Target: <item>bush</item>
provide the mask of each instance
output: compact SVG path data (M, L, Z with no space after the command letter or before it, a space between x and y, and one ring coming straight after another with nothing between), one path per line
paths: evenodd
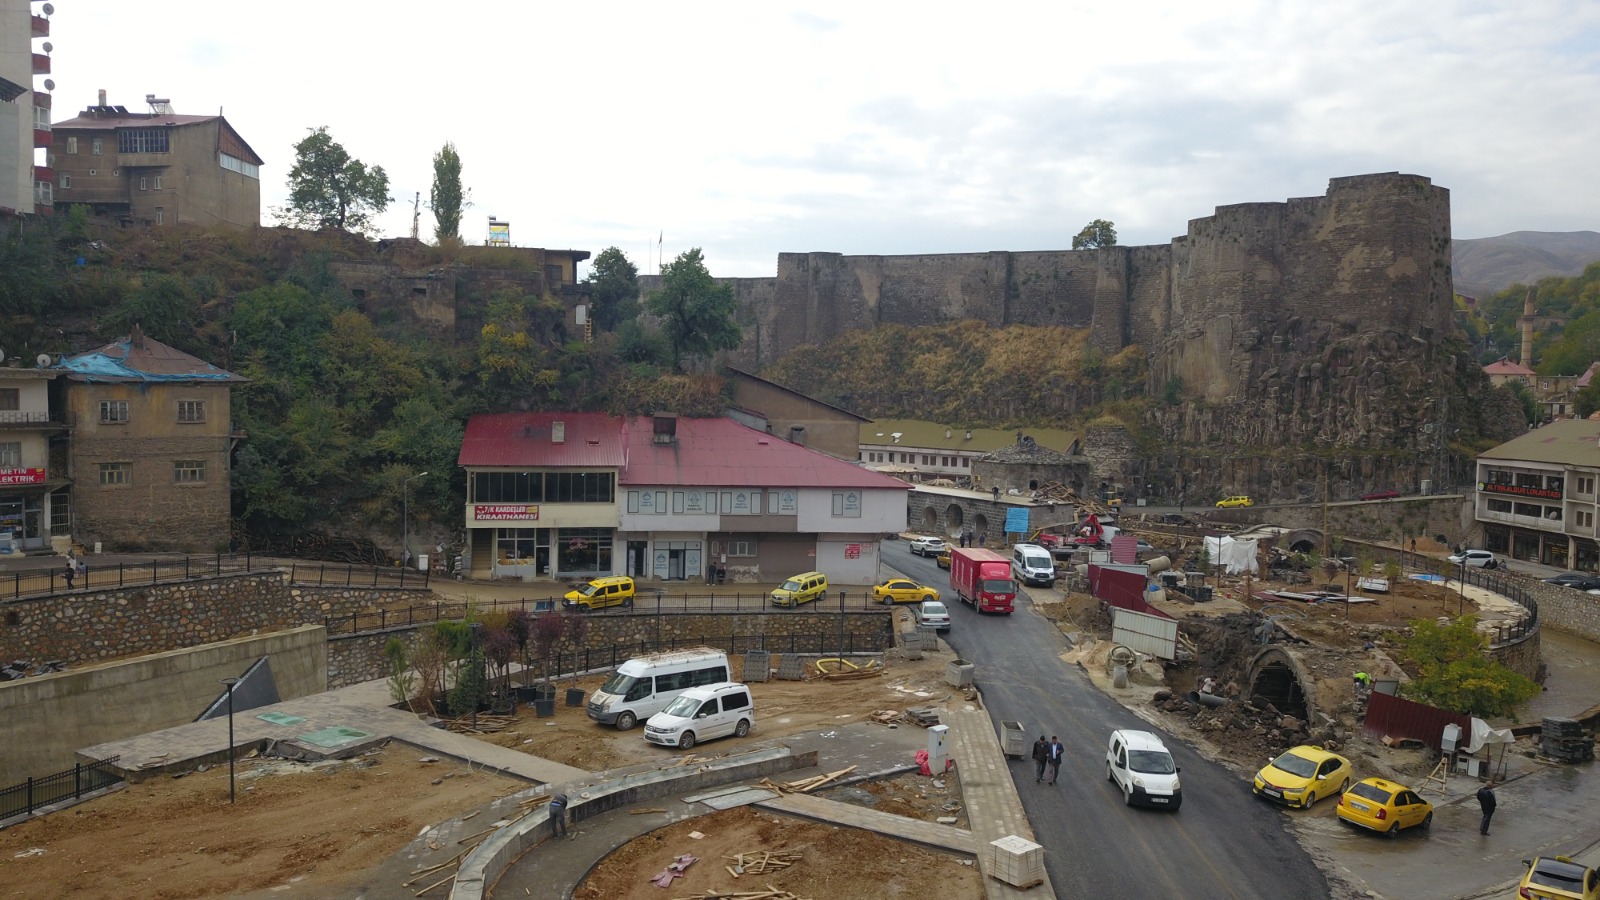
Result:
M1443 709L1481 717L1510 715L1517 706L1539 693L1539 685L1490 659L1485 654L1487 639L1476 630L1478 619L1474 616L1464 616L1444 626L1428 619L1411 622L1412 633L1400 641L1401 652L1419 671L1418 677L1403 686L1401 692L1408 698Z

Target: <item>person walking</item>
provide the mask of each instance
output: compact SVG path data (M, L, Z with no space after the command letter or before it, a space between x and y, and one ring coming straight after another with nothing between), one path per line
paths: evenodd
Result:
M64 577L67 590L72 590L74 587L74 580L77 573L76 565L69 557L64 572Z
M1048 784L1053 786L1055 784L1064 752L1064 747L1056 736L1052 736L1050 745L1047 750L1048 776Z
M1482 814L1480 825L1480 835L1489 835L1490 822L1496 808L1497 802L1494 790L1495 782L1491 777L1476 793Z
M1047 759L1049 744L1041 734L1033 746L1032 757L1036 764L1036 783L1042 782Z
M551 827L551 838L567 835L566 810L568 803L567 795L563 793L556 793L548 805Z

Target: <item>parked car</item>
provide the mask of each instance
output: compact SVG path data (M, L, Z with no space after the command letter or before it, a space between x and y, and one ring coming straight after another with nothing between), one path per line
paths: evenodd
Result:
M1331 795L1344 793L1350 786L1353 772L1350 761L1346 758L1314 746L1302 745L1289 749L1270 762L1258 772L1254 780L1253 793L1258 796L1304 809L1313 805L1317 800Z
M796 607L803 603L810 602L824 598L828 587L828 578L823 572L813 571L793 576L772 591L770 595L772 606Z
M1111 734L1106 755L1107 777L1123 794L1126 805L1144 804L1177 810L1182 800L1177 767L1170 753L1158 737L1150 732L1135 730L1116 730Z
M947 548L945 541L940 537L920 536L910 541L910 550L913 555L922 556L936 556L940 553L945 552Z
M1433 806L1408 787L1381 778L1373 777L1360 781L1342 795L1336 808L1337 818L1343 822L1375 831L1396 839L1402 829L1413 827L1430 828L1433 815Z
M1391 489L1381 489L1364 494L1359 497L1363 501L1369 501L1391 499L1401 496L1399 491Z
M729 735L745 737L753 727L754 707L750 691L746 685L738 683L721 683L685 690L660 712L653 715L646 722L644 737L648 742L687 750L706 740Z
M592 580L579 588L565 593L563 603L568 608L578 607L585 610L615 606L632 607L635 595L635 582L630 576L608 576Z
M1520 882L1517 897L1535 900L1600 900L1600 874L1594 869L1575 863L1566 856L1538 857L1532 860L1521 860L1528 870Z
M1467 550L1463 553L1449 556L1448 561L1454 564L1493 569L1499 567L1499 562L1496 557L1491 551L1483 550Z
M1155 552L1155 548L1145 540L1141 538L1136 540L1136 552L1142 553L1151 552Z
M1574 572L1569 572L1549 578L1543 579L1546 583L1558 585L1584 591L1590 591L1600 589L1600 576Z
M951 569L951 555L948 548L936 555L935 560L937 567L947 570Z
M872 587L872 597L885 605L897 603L920 602L939 599L938 590L907 579L889 579Z
M1221 508L1249 507L1253 506L1253 501L1249 496L1243 495L1233 495L1225 498L1216 502L1214 507Z
M949 632L951 627L951 621L947 607L940 601L922 601L914 610L915 624L919 626L932 627L936 629L937 633L944 634Z

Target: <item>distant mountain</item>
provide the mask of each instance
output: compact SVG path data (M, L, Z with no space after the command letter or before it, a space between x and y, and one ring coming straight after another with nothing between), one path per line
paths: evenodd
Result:
M1457 293L1486 298L1515 283L1532 285L1542 278L1552 276L1570 277L1580 274L1588 264L1600 259L1600 231L1561 232L1519 231L1496 237L1477 239L1458 239L1453 241L1454 286Z

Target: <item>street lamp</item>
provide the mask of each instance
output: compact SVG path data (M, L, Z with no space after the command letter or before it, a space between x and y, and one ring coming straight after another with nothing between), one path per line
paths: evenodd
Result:
M1458 618L1464 614L1464 588L1466 561L1466 556L1464 550L1461 554L1461 558L1459 566L1460 570L1458 585Z
M403 479L403 516L402 566L409 564L409 483L416 479L426 476L430 473L425 471Z
M233 707L232 697L235 686L239 683L240 679L235 677L221 679L221 683L227 687L228 746L230 797L230 804L234 803L236 798L235 785L235 749Z

